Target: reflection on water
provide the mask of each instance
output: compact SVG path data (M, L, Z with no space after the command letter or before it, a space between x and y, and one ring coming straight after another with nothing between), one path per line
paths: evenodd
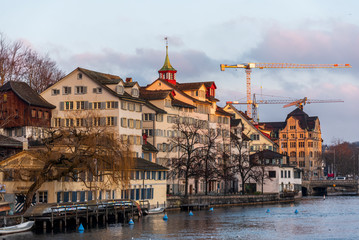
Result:
M6 236L5 239L77 239L103 239L107 240L116 239L211 239L357 239L359 232L359 197L329 197L325 200L313 197L304 199L300 202L293 204L274 205L252 206L214 209L214 212L204 211L195 211L193 216L189 216L187 212L168 212L168 221L163 221L163 215L157 215L147 216L135 222L135 226L116 224L110 225L106 228L89 229L82 233L75 232L38 234L32 232ZM300 213L294 214L295 208ZM269 207L270 213L265 212Z

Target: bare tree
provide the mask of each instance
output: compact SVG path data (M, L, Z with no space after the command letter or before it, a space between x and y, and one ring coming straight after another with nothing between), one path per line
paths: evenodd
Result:
M255 167L251 162L249 158L249 154L247 148L247 146L248 142L244 140L243 136L242 138L242 133L237 133L231 132L231 144L233 149L232 152L232 159L234 171L241 178L242 188L241 190L242 194L245 194L245 183L254 176L253 168Z
M20 41L12 42L8 41L3 34L0 33L0 82L1 86L10 81L23 81L27 83L35 90L39 93L46 89L50 85L62 78L65 74L60 70L59 70L55 62L51 60L48 56L43 57L33 50L26 46Z
M174 137L170 138L171 145L179 150L179 154L177 158L172 158L170 166L171 168L170 174L179 178L184 177L185 181L185 191L184 196L187 197L188 195L188 189L189 179L192 177L197 177L200 167L200 163L199 156L202 150L202 146L200 142L200 138L203 134L203 130L205 126L204 122L193 119L183 118L177 118L173 127L173 128L177 133Z

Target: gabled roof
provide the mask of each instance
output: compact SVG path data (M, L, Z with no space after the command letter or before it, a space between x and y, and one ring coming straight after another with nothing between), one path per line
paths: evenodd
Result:
M125 82L124 85L125 89L126 88L132 87L131 88L137 84L138 86L138 83L136 82Z
M230 127L236 127L243 121L241 119L237 119L231 118L230 121Z
M272 151L267 149L260 151L250 155L250 158L253 159L253 158L258 156L258 157L262 158L263 156L263 159L279 159L284 157L286 155L281 154L277 152Z
M77 69L86 75L91 79L97 83L99 85L105 89L110 93L115 96L121 99L130 100L132 100L138 102L142 102L144 101L140 99L132 96L126 92L125 92L121 95L117 93L107 86L106 85L118 84L119 82L123 82L123 81L119 76L108 74L98 72L78 67Z
M302 129L306 129L313 130L315 127L315 121L319 118L316 116L310 117L302 110L298 108L297 108L287 115L286 122L291 116L299 121L299 124Z
M21 148L23 147L23 143L22 142L6 136L2 135L0 135L0 147L8 147L17 148Z
M141 87L140 90L140 98L147 100L159 100L167 98L172 91L173 90L146 90L145 88Z
M222 108L218 106L217 106L216 110L216 114L226 116L232 117L234 115L230 113L229 113L224 110L222 109L224 108Z
M12 90L18 97L28 104L34 106L48 108L52 109L56 108L55 106L49 103L26 83L25 82L21 82L9 81L4 85L0 88L0 92L4 92Z
M108 74L98 72L82 68L79 67L78 69L83 72L89 77L94 80L100 83L101 84L107 85L110 84L117 84L121 81L124 81L119 76Z
M134 161L134 169L137 170L156 171L154 170L163 171L168 171L169 169L160 165L149 161L142 158L135 158Z
M179 100L174 98L172 98L171 102L172 106L187 108L191 108L192 109L196 108L196 107L192 105Z
M189 90L193 90L198 89L203 85L205 84L202 82L193 82L191 83L177 83L176 86L183 91Z
M147 142L142 145L142 151L147 152L156 152L157 154L158 150L158 149L152 145L152 144L147 141L145 141Z

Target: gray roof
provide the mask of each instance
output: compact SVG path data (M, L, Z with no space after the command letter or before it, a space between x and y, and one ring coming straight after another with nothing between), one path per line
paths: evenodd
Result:
M168 171L169 169L160 165L149 161L142 158L135 158L134 164L134 168L135 170L139 170L158 171Z
M35 91L26 83L25 82L21 82L9 81L4 85L0 88L0 92L6 92L11 90L12 91L21 99L28 104L34 106L48 108L52 109L56 108L56 107L48 102Z
M22 142L6 136L2 135L0 135L0 147L6 147L21 148L23 147L23 143Z

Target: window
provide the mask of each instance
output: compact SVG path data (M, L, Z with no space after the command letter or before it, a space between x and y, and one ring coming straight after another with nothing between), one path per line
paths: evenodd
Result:
M100 87L96 88L93 88L93 93L98 94L102 94L102 88Z
M136 120L136 129L141 129L141 121L140 120Z
M60 127L61 125L61 118L54 118L54 127Z
M289 129L293 129L292 130L297 128L295 127L297 126L293 125L289 127L291 128Z
M269 178L276 178L276 171L268 171L268 174Z
M32 109L31 114L32 118L36 118L36 113L38 112L34 109Z
M305 152L304 151L300 151L299 153L299 157L305 157Z
M65 110L73 110L73 102L72 101L69 101L65 102Z
M259 134L251 134L251 140L259 140L260 136L259 138Z
M156 116L156 120L159 122L163 122L163 114L159 114Z
M290 142L290 146L291 148L295 148L296 146L296 142Z
M40 109L38 112L38 118L42 118L43 117L43 113Z
M99 117L95 117L94 120L94 126L100 126L101 124L101 118Z
M282 142L282 148L287 148L287 142Z
M121 104L121 109L126 110L127 110L127 102L122 101Z
M153 136L153 130L151 129L144 129L143 132L144 133L148 136Z
M52 95L59 95L60 94L60 90L58 89L52 89Z
M93 109L101 109L102 107L101 102L93 102Z
M49 112L45 111L44 113L44 117L45 119L49 119Z
M288 137L286 136L288 135L284 134L282 136L284 139Z
M78 73L77 75L77 79L80 80L82 79L82 73Z
M76 86L75 89L76 90L75 94L86 94L87 92L87 87L85 86Z
M138 97L139 95L139 90L137 88L133 88L131 91L131 95L135 97Z
M300 134L300 138L304 138L304 134Z
M84 126L84 119L82 118L76 118L76 126L80 127Z
M110 101L106 102L106 108L109 109L117 109L118 107L118 102L114 101Z
M283 178L284 177L283 172L283 170L281 170L281 178Z
M125 118L121 118L121 127L127 127L127 119Z
M135 108L136 112L141 112L142 110L142 105L140 104L135 104Z
M288 171L288 178L291 178L291 171Z
M85 101L77 101L76 104L76 109L81 110L85 109Z
M40 191L36 194L38 194L38 202L41 203L47 203L48 201L48 192L46 191Z
M312 147L311 148L313 147L313 142L308 142L308 147Z
M299 142L299 148L304 148L305 146L304 142Z
M73 119L67 118L65 120L65 126L67 127L71 127L75 124L74 123Z
M119 84L116 88L116 91L117 93L122 95L124 92L124 87L120 85Z
M290 152L290 157L296 157L296 153L297 152L294 151Z
M153 121L154 119L154 114L145 114L143 115L144 117L143 116L144 121Z
M128 122L128 127L130 128L134 128L134 119L129 119Z
M107 126L116 126L117 125L115 121L116 121L116 117L107 117L107 121L106 122Z
M63 95L66 95L71 94L71 87L65 86L63 88Z
M128 110L130 111L134 111L135 109L135 104L133 103L128 103Z
M305 167L305 161L299 161L299 167Z

